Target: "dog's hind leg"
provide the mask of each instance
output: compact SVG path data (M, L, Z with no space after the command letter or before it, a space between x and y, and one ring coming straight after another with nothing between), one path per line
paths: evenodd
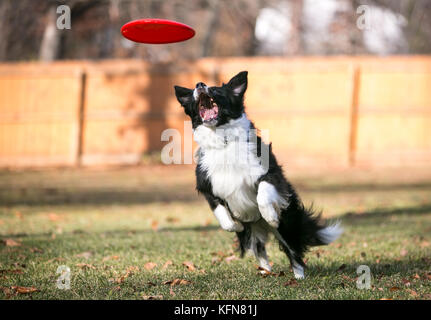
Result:
M238 238L240 243L241 255L242 257L246 251L250 251L253 253L262 269L264 269L260 271L263 273L271 271L271 267L269 263L265 247L265 245L268 239L268 232L266 227L262 220L257 221L259 222L248 223L244 223L244 231L237 233Z
M262 273L270 272L271 271L271 267L269 263L266 251L265 244L265 243L258 239L255 244L255 246L253 249L254 254L259 264L259 267L264 270L261 270Z

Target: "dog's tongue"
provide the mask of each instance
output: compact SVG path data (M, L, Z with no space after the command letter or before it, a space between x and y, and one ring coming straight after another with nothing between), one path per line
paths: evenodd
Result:
M200 111L201 118L205 121L209 121L215 119L218 113L218 108L216 107L214 107L210 109L204 109Z

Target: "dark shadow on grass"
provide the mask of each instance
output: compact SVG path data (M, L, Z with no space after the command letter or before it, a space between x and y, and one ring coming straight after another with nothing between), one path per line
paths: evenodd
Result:
M73 205L111 205L115 204L132 205L145 204L157 202L167 203L174 202L192 202L200 200L197 193L192 185L180 185L180 186L164 188L158 186L153 189L144 188L138 189L107 189L99 188L77 189L45 188L16 188L0 189L0 205L5 206L27 205L40 206L48 205L52 206Z
M78 236L94 234L117 235L121 235L120 236L132 234L132 235L141 234L152 234L168 232L202 232L215 231L221 228L217 225L210 225L206 226L192 226L170 227L165 227L161 228L156 231L151 229L144 229L136 230L132 229L112 230L105 231L99 232L89 232L79 229L69 232L63 232L61 236L72 236L70 235ZM25 233L13 234L6 234L0 236L13 239L17 238L36 237L46 237L50 238L52 236L52 232L45 232L43 233L33 233L29 234Z
M347 212L339 217L346 222L354 223L359 220L374 219L376 218L381 219L389 217L387 216L400 215L414 215L431 214L431 204L425 204L418 206L405 207L397 208L376 208L376 209L363 212Z
M410 259L407 257L397 260L382 260L379 264L374 261L358 259L357 261L348 261L341 264L339 263L332 263L329 265L320 265L318 262L308 265L306 269L306 274L310 277L346 275L352 278L358 277L357 268L361 265L365 265L369 267L373 278L378 279L384 276L390 276L401 273L403 276L408 277L408 275L417 273L416 269L427 270L429 269L429 258L425 257Z
M311 186L304 184L300 182L296 183L297 190L304 192L334 193L349 192L364 192L387 191L417 190L431 190L431 182L427 182L413 183L389 184L374 184L370 183L364 184L357 183L353 184L334 184L315 186Z

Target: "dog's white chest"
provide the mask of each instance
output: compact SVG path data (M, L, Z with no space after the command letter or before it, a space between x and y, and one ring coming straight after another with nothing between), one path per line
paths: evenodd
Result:
M197 127L194 133L195 139L199 144L203 151L200 159L200 165L207 173L212 185L214 195L219 197L227 202L234 217L243 222L255 221L259 219L260 215L256 201L257 189L256 183L258 178L265 172L260 163L255 152L255 143L254 145L243 139L237 139L240 130L244 130L244 125L248 130L249 122L245 117L248 123L241 123L237 126L230 126L222 131L219 130L215 131L204 126Z

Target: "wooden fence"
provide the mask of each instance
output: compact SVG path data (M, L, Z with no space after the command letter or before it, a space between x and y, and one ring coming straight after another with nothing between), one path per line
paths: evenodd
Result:
M161 150L165 142L161 142L161 132L169 127L183 132L185 117L174 96L173 85L193 87L198 80L213 85L228 81L236 72L249 70L249 86L246 96L247 113L260 129L268 129L274 150L283 163L298 166L342 167L355 166L394 166L431 165L431 57L414 56L381 58L369 57L244 58L209 58L186 64L176 65L152 66L138 60L119 60L96 62L61 62L50 64L25 63L11 64L0 64L0 167L117 164L138 164L146 152Z

